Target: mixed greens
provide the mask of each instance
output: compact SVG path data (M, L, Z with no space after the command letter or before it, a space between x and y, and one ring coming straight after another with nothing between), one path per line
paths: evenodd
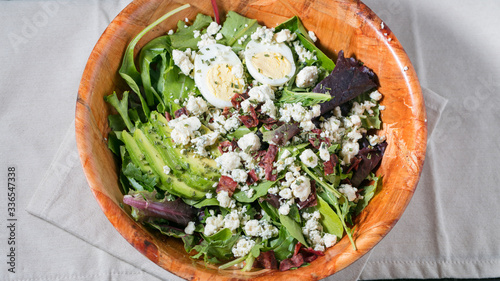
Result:
M137 61L134 56L135 45L146 33L163 20L189 6L185 5L170 12L146 28L133 39L126 50L119 73L130 87L131 92L123 92L120 97L115 92L104 99L117 110L108 120L111 131L108 137L108 147L120 160L121 166L119 178L124 196L123 203L131 207L131 215L137 220L165 235L181 239L187 252L223 269L235 267L250 271L253 267L286 270L306 265L319 257L346 234L355 249L353 218L362 211L380 188L382 180L373 173L381 160L387 143L374 133L380 128L381 94L376 91L377 86L375 74L359 62L340 53L336 64L316 46L314 33L306 30L298 18L294 17L271 29L231 11L220 26L208 16L199 14L193 22L179 21L177 29L152 40L141 49ZM197 70L195 58L216 44L226 46L242 60L243 72L237 78L246 86L240 89L233 81L230 89L236 89L226 107L215 107L202 93L199 81L194 78ZM245 55L252 40L256 44L274 44L292 52L291 62L296 69L283 85L271 86L259 82L248 70L250 62ZM225 65L229 70L237 67Z

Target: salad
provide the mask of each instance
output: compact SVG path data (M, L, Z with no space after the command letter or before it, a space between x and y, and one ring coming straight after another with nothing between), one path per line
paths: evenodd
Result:
M134 48L143 35L167 18L190 5L184 5L170 12L146 28L133 39L126 50L119 73L131 88L119 96L115 92L104 99L117 110L108 119L111 130L108 137L108 146L121 162L119 178L124 195L123 206L130 206L132 217L150 228L183 241L186 251L195 259L200 258L223 269L240 268L245 271L257 268L287 270L308 265L346 235L355 249L352 226L354 217L361 212L381 186L381 179L374 174L387 145L385 138L375 134L381 125L379 114L385 108L378 103L383 96L378 92L375 74L360 62L339 52L336 64L315 45L316 37L313 31L307 31L298 17L294 17L273 28L262 26L256 21L230 11L221 25L206 15L198 14L194 20L179 21L177 29L152 40L141 49L137 60L134 59Z

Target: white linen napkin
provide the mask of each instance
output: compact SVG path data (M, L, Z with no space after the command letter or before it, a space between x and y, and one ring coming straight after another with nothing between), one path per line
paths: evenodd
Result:
M86 181L78 156L75 137L74 122L67 132L53 161L27 207L28 212L66 231L100 249L163 280L181 280L178 277L158 267L137 251L112 227L93 197ZM430 136L439 119L440 114L446 104L446 100L430 90L424 89L423 91L426 102L428 116L429 132ZM352 265L326 280L357 280L370 254L369 253Z

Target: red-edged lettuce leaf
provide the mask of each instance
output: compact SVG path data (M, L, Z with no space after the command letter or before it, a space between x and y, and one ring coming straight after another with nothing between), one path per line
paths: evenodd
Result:
M366 147L362 148L353 160L356 164L358 166L352 170L354 170L353 175L350 181L353 187L358 187L377 166L382 159L384 153L387 146L387 142L383 141L385 142L379 144L372 148L370 147Z
M335 107L345 103L363 93L377 87L375 74L367 67L362 65L360 62L353 58L344 58L344 52L341 50L338 55L336 65L330 75L329 75L319 83L316 86L312 91L316 93L328 93L332 96L331 100L321 104L321 113L322 115L334 109Z
M149 217L163 218L172 222L176 223L181 226L188 226L186 225L196 217L197 210L186 204L179 198L173 201L167 201L166 199L160 200L155 198L155 192L149 193L139 192L132 195L125 195L122 202L133 207L134 207L136 212L136 217L141 218L151 218Z
M264 141L269 143L273 143L279 146L283 146L297 134L301 131L300 130L298 124L299 123L288 123L282 125L276 129L274 130L268 131L263 133L263 139Z

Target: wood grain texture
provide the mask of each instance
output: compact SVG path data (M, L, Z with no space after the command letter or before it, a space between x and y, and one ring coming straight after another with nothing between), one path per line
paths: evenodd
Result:
M303 1L281 0L264 0L218 1L221 15L232 9L245 16L258 19L260 23L272 27L294 15L298 15L307 29L314 31L319 39L317 43L328 55L335 59L339 50L344 50L347 56L353 56L362 61L377 74L380 84L379 90L384 96L381 104L387 107L380 115L384 124L381 133L386 135L389 144L377 174L384 176L382 189L363 212L355 220L356 226L354 235L358 249L354 251L346 237L339 242L309 266L295 270L284 272L265 270L243 273L238 270L221 271L189 258L185 252L181 241L164 237L148 230L133 220L119 205L123 197L119 189L116 164L111 153L107 148L106 139L108 131L107 117L111 109L102 98L115 90L120 92L127 88L119 76L118 71L125 48L132 38L150 23L167 12L190 1L191 7L168 19L146 35L138 44L136 52L147 42L175 27L176 22L185 18L194 19L198 12L213 15L209 1L155 0L136 0L126 7L109 26L100 38L90 56L81 81L76 107L76 138L81 161L90 187L99 204L112 224L131 244L155 263L178 276L192 280L268 280L319 280L343 269L358 259L376 245L392 228L401 216L414 193L424 162L427 132L424 102L416 74L403 48L386 24L382 30L381 20L360 1L336 0L307 0Z

